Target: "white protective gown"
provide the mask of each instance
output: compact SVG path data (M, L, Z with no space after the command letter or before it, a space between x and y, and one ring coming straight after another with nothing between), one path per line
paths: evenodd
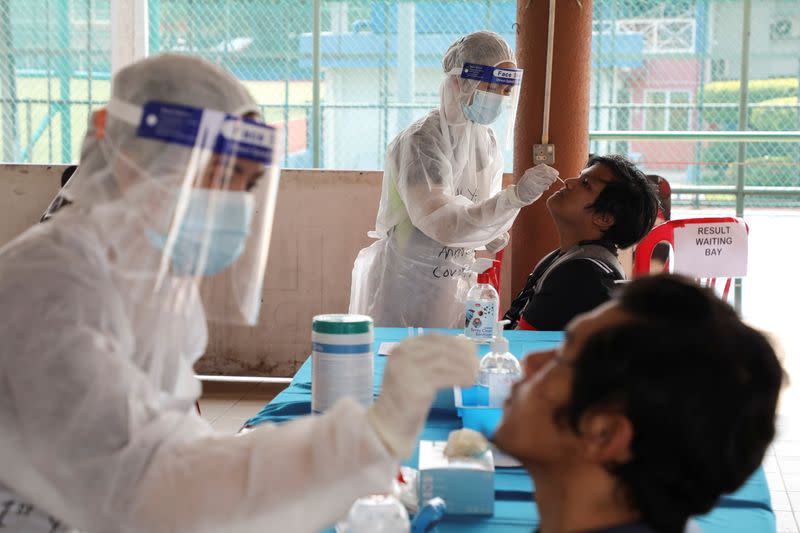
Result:
M137 128L109 111L104 123L96 112L83 142L80 166L65 194L75 204L56 213L48 222L32 228L0 250L0 339L0 514L11 500L15 531L51 531L55 521L88 533L317 531L342 517L357 497L389 489L398 464L368 421L363 407L345 399L323 416L309 417L278 427L268 426L237 436L217 434L196 412L194 405L202 390L191 369L207 345L206 316L215 310L196 289L203 278L168 275L156 281L163 255L147 238L148 231L171 219L175 204L166 187L185 183L191 148L138 137ZM199 58L166 54L134 63L117 73L112 84L113 97L134 106L160 100L238 115L259 111L255 101L233 75ZM5 532L12 516L2 515Z
M389 147L383 181L383 188L375 232L370 234L379 240L360 252L355 262L353 273L350 312L370 315L378 326L463 327L465 297L477 276L469 270L475 258L474 249L483 246L508 231L519 211L501 193L503 160L488 127L473 128L472 140L489 148L484 157L476 156L477 172L462 170L454 175L455 168L447 156L448 148L440 133L440 112L435 110L400 134Z
M0 351L0 428L0 493L36 508L27 522L17 517L18 531L35 531L35 524L51 525L36 514L47 513L84 532L207 532L318 531L344 514L357 496L386 490L398 466L365 419L365 409L351 401L341 401L331 412L276 427L264 427L240 436L217 435L193 408L201 390L191 368L206 346L206 329L202 306L195 306L195 313L182 317L148 316L147 305L130 301L130 285L142 282L117 273L114 263L121 251L110 242L103 228L118 228L122 221L96 212L92 219L67 210L45 224L33 228L0 251L0 302L18 302L14 312L5 314L0 330L4 342Z
M489 65L514 61L513 52L498 34L479 32L450 46L443 63L446 76L442 85L440 106L402 131L388 146L376 229L368 235L379 240L358 253L352 273L350 312L372 316L376 326L463 328L466 293L476 281L476 274L470 270L475 258L474 250L504 235L512 225L520 207L508 190L502 191L503 158L494 134L489 127L467 120L462 106L469 103L477 84L454 75L467 62Z

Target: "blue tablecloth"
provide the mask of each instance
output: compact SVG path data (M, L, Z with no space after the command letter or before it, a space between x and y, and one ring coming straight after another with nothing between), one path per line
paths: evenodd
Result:
M521 469L497 469L495 479L495 511L493 517L456 519L448 518L438 526L440 533L457 532L531 533L539 523L539 515L532 501L533 485L527 473ZM718 506L709 514L696 519L705 533L773 533L776 529L766 478L763 470L759 469L737 492L722 498ZM308 358L295 375L290 385L246 423L249 427L266 422L282 422L311 413L311 358ZM560 343L564 334L557 332L508 331L507 335L512 353L520 358L529 352L548 349ZM428 440L446 440L450 431L461 427L460 420L452 410L432 409L420 438ZM394 342L404 339L408 332L407 328L375 328L375 354L382 342ZM375 386L374 395L378 394L386 357L375 355ZM417 453L403 464L417 467ZM425 330L453 334L461 332L456 330ZM481 347L480 354L485 354L489 347Z

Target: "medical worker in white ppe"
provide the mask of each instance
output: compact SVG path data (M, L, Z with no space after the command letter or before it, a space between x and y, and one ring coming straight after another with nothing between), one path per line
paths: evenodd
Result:
M387 151L380 203L375 230L368 235L379 240L360 252L355 261L352 276L350 312L371 315L377 326L464 327L464 306L466 293L476 280L472 267L476 248L484 247L493 254L508 244L508 231L521 208L535 201L557 179L557 170L546 166L537 166L525 172L516 185L501 191L503 166L502 147L511 141L522 70L516 68L513 51L497 33L480 31L461 38L449 47L442 62L445 75L440 91L440 106L406 128L390 144Z
M191 368L207 346L206 318L253 324L257 316L278 185L276 131L263 124L256 102L231 74L200 59L165 54L131 65L114 77L110 103L93 115L83 147L79 169L64 193L73 204L57 212L49 222L32 228L0 250L0 376L0 523L4 532L79 530L88 533L318 531L343 516L356 497L388 490L401 460L411 453L437 388L472 383L477 365L473 349L455 338L417 337L399 345L386 365L381 395L368 409L346 398L323 415L256 429L240 436L217 434L193 407L202 389Z

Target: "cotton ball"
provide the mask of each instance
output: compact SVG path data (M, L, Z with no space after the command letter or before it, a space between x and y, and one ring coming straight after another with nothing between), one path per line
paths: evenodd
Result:
M489 444L485 437L479 432L467 428L459 430L453 431L449 434L444 453L447 458L467 457L474 457L480 455L489 449Z

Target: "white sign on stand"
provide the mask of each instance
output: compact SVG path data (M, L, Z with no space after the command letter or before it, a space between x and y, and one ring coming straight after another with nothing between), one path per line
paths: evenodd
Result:
M748 238L746 227L742 224L729 222L719 223L710 222L689 225L674 228L674 272L696 277L743 277L747 274Z

